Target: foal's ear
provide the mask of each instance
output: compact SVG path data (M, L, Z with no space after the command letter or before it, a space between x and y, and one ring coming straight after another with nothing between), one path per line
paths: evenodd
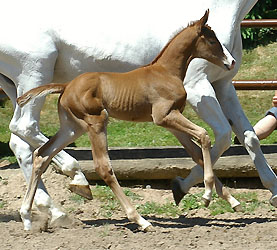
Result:
M200 21L203 27L205 24L206 24L209 16L209 9L207 9L204 15L200 20Z
M197 24L198 24L198 29L199 33L201 33L202 27L205 26L205 25L207 22L209 14L209 9L207 9L203 17L199 20Z

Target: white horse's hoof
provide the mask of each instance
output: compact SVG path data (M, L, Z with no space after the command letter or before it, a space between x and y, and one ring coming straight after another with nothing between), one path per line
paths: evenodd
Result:
M69 185L69 189L72 193L73 192L89 200L92 200L93 199L91 191L89 187L89 185L81 185L71 184Z
M32 223L30 219L22 218L21 216L24 228L24 231L30 231L32 228Z
M27 221L29 222L25 221L23 222L24 226L24 230L26 231L30 231L32 227L31 221Z
M270 199L269 201L271 205L275 207L276 209L277 207L277 195L273 195Z
M27 213L27 210L21 207L20 211L20 215L23 223L24 229L26 231L30 231L32 227L31 215L28 211Z

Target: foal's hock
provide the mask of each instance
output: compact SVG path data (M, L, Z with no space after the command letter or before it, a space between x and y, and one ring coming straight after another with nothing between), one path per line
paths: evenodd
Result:
M31 226L30 211L39 179L53 157L57 153L84 133L88 132L91 142L94 165L98 174L110 187L120 202L130 221L137 223L143 230L148 228L152 225L140 216L124 194L115 176L108 156L107 133L108 116L119 119L139 122L152 121L156 124L166 128L174 134L191 155L194 161L204 167L205 193L203 197L208 205L211 198L211 194L214 183L214 176L211 163L210 152L210 140L206 131L188 120L182 114L186 100L186 93L183 86L183 82L189 62L194 58L203 58L227 70L232 68L234 64L229 64L221 46L214 33L206 24L209 13L208 10L203 17L178 33L172 38L156 58L149 64L135 70L125 73L86 73L77 77L67 84L50 84L36 88L27 92L16 101L22 106L33 98L39 95L45 96L50 93L61 93L58 105L60 122L60 131L45 144L35 151L33 161L33 170L28 189L20 211L25 230L29 230ZM195 139L201 144L201 150L191 139ZM190 138L184 141L183 138Z

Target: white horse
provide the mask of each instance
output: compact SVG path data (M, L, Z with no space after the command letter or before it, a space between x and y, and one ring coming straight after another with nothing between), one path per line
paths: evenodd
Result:
M12 101L14 105L14 114L10 124L11 136L10 145L28 181L31 173L33 151L48 140L39 130L40 111L44 103L44 98L38 98L28 104L21 109L16 104L15 99L32 88L51 82L66 82L83 72L90 71L127 71L148 63L155 57L171 36L173 32L185 26L190 22L198 19L206 9L210 9L209 23L215 31L222 44L233 54L237 61L235 69L227 73L204 60L194 59L189 66L184 84L188 94L188 101L199 115L205 121L212 127L215 134L216 140L211 153L213 164L230 145L231 141L231 125L240 140L246 147L257 168L264 186L272 192L271 203L277 207L277 178L267 163L259 147L259 142L238 101L235 90L231 82L239 67L241 59L241 53L240 22L258 0L197 0L191 1L175 0L167 1L143 0L136 2L121 0L114 1L110 0L95 1L87 0L73 1L65 0L40 2L33 0L20 1L10 0L1 4L3 11L0 16L1 26L0 53L0 85ZM82 187L89 186L76 160L62 151L53 159L61 169L73 178L72 187L78 191L78 185ZM54 205L46 191L45 186L41 182L35 198L36 206L52 214L52 221L61 218L65 215ZM181 193L181 197L187 192L191 186L203 180L203 169L196 165L187 179L178 178L174 181ZM236 207L240 203L233 198L232 207ZM176 134L181 141L189 139Z

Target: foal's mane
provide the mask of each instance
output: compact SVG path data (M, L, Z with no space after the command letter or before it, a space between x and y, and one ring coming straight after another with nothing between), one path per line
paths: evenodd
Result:
M157 56L153 59L153 61L146 65L144 67L152 65L157 62L159 58L163 55L164 52L175 38L179 36L177 35L181 35L179 34L186 29L195 25L199 20L195 20L197 21L193 21L189 23L187 27L181 27L179 30L175 31L167 43ZM211 27L206 24L204 27L209 28L207 29L211 30Z

